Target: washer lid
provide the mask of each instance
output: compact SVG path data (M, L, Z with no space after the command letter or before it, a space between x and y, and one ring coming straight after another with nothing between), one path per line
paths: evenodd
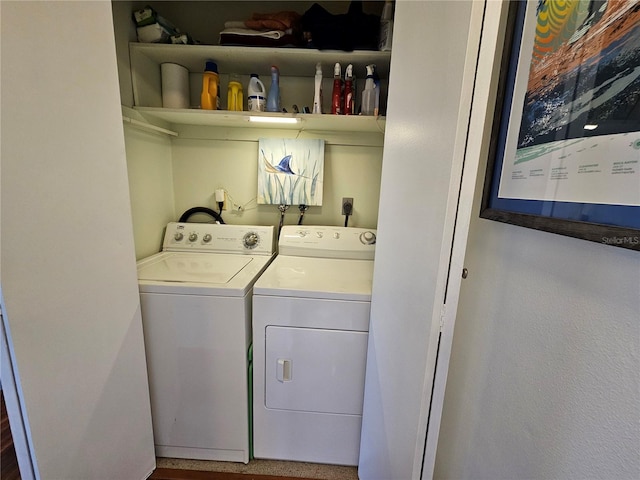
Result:
M138 261L137 266L140 292L192 295L231 296L243 296L249 293L256 279L270 263L274 256L202 253L192 252L162 252Z
M327 299L370 301L372 284L374 262L369 260L354 260L302 257L279 255L275 259L256 282L254 286L254 295L263 295Z
M248 264L252 261L251 257L239 255L211 254L176 253L160 257L155 261L140 268L138 274L139 280L145 280L171 282L183 282L217 284L226 284Z

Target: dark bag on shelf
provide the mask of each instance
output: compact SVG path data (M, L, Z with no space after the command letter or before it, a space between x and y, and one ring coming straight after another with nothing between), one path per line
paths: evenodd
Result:
M377 50L380 24L380 16L363 13L362 1L352 1L346 14L332 15L316 2L303 15L301 21L303 32L309 48L341 50L345 51L362 50Z

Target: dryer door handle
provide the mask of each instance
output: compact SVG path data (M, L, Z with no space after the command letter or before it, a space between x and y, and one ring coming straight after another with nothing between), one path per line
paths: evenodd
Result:
M279 382L291 381L292 377L292 363L290 359L285 359L279 358L277 360L276 377Z

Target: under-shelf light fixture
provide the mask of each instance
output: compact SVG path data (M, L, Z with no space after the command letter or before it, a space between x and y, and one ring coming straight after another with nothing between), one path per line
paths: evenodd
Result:
M587 124L582 127L586 130L594 130L599 127L598 126L597 124Z
M249 116L249 121L252 122L268 123L285 124L296 124L301 123L301 118L297 117L286 117L264 116Z

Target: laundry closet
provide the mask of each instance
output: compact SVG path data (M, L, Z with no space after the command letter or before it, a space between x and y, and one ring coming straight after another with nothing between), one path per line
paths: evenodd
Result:
M225 190L224 221L232 224L278 225L281 216L277 205L257 204L258 144L260 138L319 139L324 140L324 179L321 206L308 206L303 223L313 225L343 225L342 198L353 198L353 207L348 226L376 228L377 220L391 51L370 50L344 51L281 47L220 46L220 35L226 21L250 19L253 13L273 13L285 10L304 14L315 2L112 2L113 9L133 218L137 259L158 251L164 226L190 208L198 206L219 210L213 192ZM380 116L330 115L334 64L340 62L343 78L347 65L353 64L358 109L366 75L366 65L375 64L380 80ZM298 118L300 123L281 126L249 123L246 97L250 74L257 73L268 91L271 87L269 71L272 65L279 67L281 107L288 112L277 116ZM132 12L148 5L201 45L177 45L137 42ZM160 66L163 62L181 64L189 70L190 109L163 109ZM217 63L220 81L220 111L199 110L203 70L209 58ZM314 77L317 63L323 67L323 114L293 114L294 109L311 108L314 100ZM244 89L244 112L227 111L227 86L231 76L239 79ZM335 15L347 13L351 2L324 2L323 8ZM384 2L362 2L364 15L380 15ZM291 205L284 215L284 224L297 224L300 212L297 205Z
M309 2L183 2L113 3L119 65L130 66L119 71L135 240L141 286L141 302L157 456L249 462L251 444L255 457L357 466L358 461L376 230L391 50L377 50L382 2L327 2L337 19L355 6L359 8L349 26L362 31L365 20L369 26L369 39L355 39L355 45L366 44L368 50L317 49L304 44L300 19L295 20L296 46L230 45L220 45L230 22L292 10L300 17L318 4ZM307 254L340 255L304 262L299 252L291 260L296 277L274 280L277 285L292 281L283 296L266 306L257 301L258 284L253 295L253 358L251 352L251 282L236 295L244 295L242 315L226 309L218 290L205 290L181 304L189 279L146 273L150 262L153 268L172 259L155 257L167 222L190 220L183 214L197 206L227 224L248 226L255 232L262 226L297 226L297 231L317 225L352 228L311 230L298 239L300 246L310 248L310 238L326 242ZM332 91L336 74L343 83L348 68L355 77L356 107L349 115L332 114ZM179 27L189 44L144 41L144 31L168 21ZM197 226L165 237L163 248L177 248L184 252L209 248L209 244L183 242L184 237L202 238ZM168 64L183 71L182 98L177 107L167 104L168 83L162 69ZM327 285L306 315L289 315L291 296L302 295L308 303L319 274ZM251 74L264 81L267 111L248 111L247 92ZM206 108L200 94L208 78L218 81L218 109ZM372 85L376 73L376 114L360 114L365 84ZM242 110L232 107L226 90L233 80L243 88ZM292 188L288 195L260 190L265 177L277 187L309 183L309 189ZM272 112L272 70L278 68L279 108ZM301 207L294 200L291 205L276 200L300 193L312 202ZM155 22L141 28L133 14L151 13ZM182 359L193 350L206 353L207 363ZM273 375L270 356L282 360L286 373ZM162 290L147 292L145 281L170 282ZM253 370L253 397L245 391L251 357ZM233 360L223 358L236 337L249 340L236 342ZM208 255L177 257L191 266ZM246 324L244 331L226 335L230 325ZM253 414L253 444L248 434L247 416ZM290 120L295 123L260 123L253 120ZM285 228L280 242L298 234ZM287 152L297 173L288 174ZM308 151L312 167L300 166ZM317 95L318 74L322 75L322 95ZM305 289L299 286L301 275L311 284ZM352 208L345 212L344 199L349 197ZM200 306L201 297L216 308ZM261 316L270 308L281 314ZM297 403L287 400L297 390ZM259 246L268 245L265 232ZM292 352L290 344L297 344L301 350ZM291 150L280 153L281 143ZM214 75L202 74L206 66ZM286 248L281 244L279 262ZM246 351L250 359L244 366Z
M348 225L379 230L376 252L367 361L359 470L361 478L409 477L424 468L433 469L438 430L435 426L427 439L428 418L438 420L444 394L444 382L434 384L439 335L443 327L445 290L458 291L455 282L447 288L449 273L453 235L474 78L483 14L482 2L432 2L394 1L394 51L322 51L306 49L218 46L225 21L248 19L252 13L294 10L302 15L315 2L112 2L121 89L136 255L138 259L158 251L164 226L190 208L198 205L215 209L215 191L223 188L227 195L222 217L230 224L277 225L281 218L277 206L256 204L258 149L260 138L321 139L325 141L323 206L310 207L303 218L306 225L343 225L342 198L353 198L353 212ZM323 112L330 112L333 66L354 64L358 96L363 90L367 64L376 64L380 78L380 116L357 116L300 114L301 124L265 128L248 122L243 112L226 112L226 92L230 75L239 75L245 88L251 73L257 73L270 89L269 67L279 66L282 106L290 117L295 104L300 111L313 103L315 66L321 62L323 73ZM204 113L196 108L178 111L162 109L160 63L182 63L189 71L190 105L198 107L202 73L207 59L217 61L220 79L221 111ZM157 45L137 43L130 12L149 5L204 45ZM351 2L319 2L332 14L345 14ZM381 15L384 2L362 2L365 14ZM293 205L284 214L283 224L297 224L300 215ZM431 390L435 384L436 411L431 412ZM437 362L446 378L447 357ZM453 326L454 304L450 301L449 325ZM397 371L407 380L398 384Z
M496 2L396 1L393 62L387 53L368 52L361 64L378 64L382 85L382 115L376 118L347 118L322 115L322 122L278 129L228 124L200 125L186 118L203 112L178 112L178 120L161 114L159 63L181 61L140 51L131 56L130 43L136 40L130 14L144 2L1 2L3 54L2 201L7 207L2 210L2 312L11 361L19 398L7 404L11 423L21 416L26 437L20 443L34 474L23 478L142 478L155 468L135 260L159 252L164 228L192 206L213 206L214 191L223 188L239 211L222 211L227 223L276 225L280 214L274 206L255 205L257 145L260 138L320 138L326 142L324 204L305 213L306 225L342 225L341 198L355 199L349 225L377 229L367 364L359 478L416 478L433 468L434 438L426 442L428 418L439 421L439 411L430 411L431 402L442 405L444 381L434 382L435 364L447 366L437 353L443 315L442 302L449 275L449 259L458 267L460 258L450 254L456 212L480 34L484 18L501 18L502 6ZM239 20L250 13L249 2L175 2L177 12L168 9L172 2L152 2L159 12L203 43L208 40L190 25L202 24L215 40L223 26L222 6L232 9L229 18ZM292 61L305 72L303 93L295 93L283 60L281 64L283 107L306 106L313 100L313 77L320 52L310 53L310 62ZM225 70L221 59L207 51L193 65L191 95L197 95L203 63L211 57L219 62L223 90L226 75L254 72ZM327 93L334 62L358 64L357 52L323 62ZM209 6L213 12L181 25L186 6ZM154 95L156 104L136 105L131 65L144 64L136 77L137 95ZM345 13L349 3L325 2L331 13ZM299 213L289 208L284 223L295 224ZM492 50L478 64L492 68ZM257 72L264 80L270 60ZM355 71L362 92L363 72ZM3 390L10 386L3 370ZM211 112L222 120L226 112ZM456 314L448 302L447 315ZM282 2L290 9L297 2Z

